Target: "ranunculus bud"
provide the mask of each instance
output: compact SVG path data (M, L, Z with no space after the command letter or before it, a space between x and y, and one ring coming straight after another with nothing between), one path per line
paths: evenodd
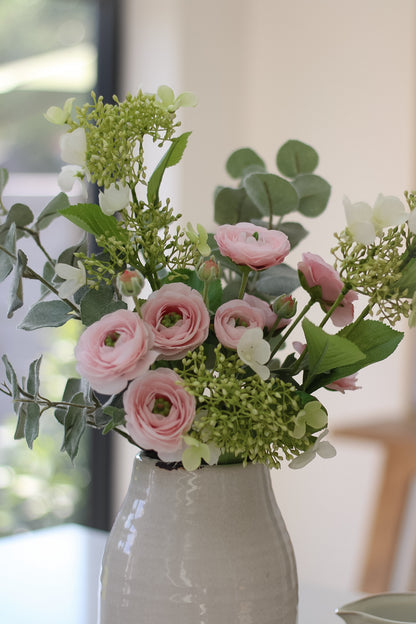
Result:
M136 296L140 293L143 288L144 284L144 278L142 274L137 270L125 270L124 272L117 275L116 282L117 287L122 296Z
M283 294L276 299L272 306L273 310L280 319L287 319L291 318L296 314L297 308L297 301L290 295Z
M199 264L197 268L197 274L200 279L205 282L210 282L215 280L219 278L220 272L220 268L219 263L215 259L213 255L207 260L202 260Z

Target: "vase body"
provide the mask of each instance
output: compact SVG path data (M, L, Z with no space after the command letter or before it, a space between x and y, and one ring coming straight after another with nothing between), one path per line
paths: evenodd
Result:
M130 486L107 542L103 558L101 578L100 624L295 624L297 620L297 575L292 545L273 493L268 469L262 465L241 465L207 466L190 473L183 469L167 470L154 460L139 454L135 459Z

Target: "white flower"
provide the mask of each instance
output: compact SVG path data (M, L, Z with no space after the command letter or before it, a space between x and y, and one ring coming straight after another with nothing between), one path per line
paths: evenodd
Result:
M271 351L270 345L267 341L263 339L263 332L261 328L256 327L254 328L250 328L245 331L239 341L237 347L237 352L240 359L259 375L262 380L267 380L270 376L270 369L265 365L268 361L270 357Z
M63 161L73 165L84 167L86 162L86 153L87 145L85 129L83 128L78 128L61 136L60 141L61 157Z
M130 195L130 190L128 186L120 185L117 189L114 183L110 185L110 187L99 193L99 204L103 213L109 216L126 208L129 203Z
M336 450L330 442L326 441L322 441L322 438L326 436L329 430L325 429L318 437L312 447L303 453L296 457L290 462L289 467L293 469L298 469L304 467L314 459L318 453L318 455L323 458L333 458L336 454Z
M66 100L62 109L56 106L52 106L48 108L44 116L49 122L58 125L62 125L66 124L71 114L73 103L76 99L73 97Z
M374 243L376 236L380 236L385 228L394 227L405 222L407 217L404 205L398 198L391 196L384 196L379 193L373 208L368 204L364 202L359 202L352 204L346 196L344 199L344 207L348 228L355 241L362 244L367 245Z
M73 188L75 182L79 182L80 188L80 193L79 193L84 200L87 200L88 196L87 186L85 181L84 172L83 168L79 166L75 165L66 165L61 168L61 171L58 176L58 184L62 191L66 193L70 192Z
M55 273L65 281L59 286L58 291L59 296L63 299L70 297L78 290L87 283L85 267L79 260L77 263L78 268L64 263L57 263L55 266Z
M197 102L197 98L193 93L189 92L183 92L175 99L174 93L172 89L165 85L163 85L158 88L157 93L163 107L167 109L168 112L174 112L180 107L192 107L196 106Z

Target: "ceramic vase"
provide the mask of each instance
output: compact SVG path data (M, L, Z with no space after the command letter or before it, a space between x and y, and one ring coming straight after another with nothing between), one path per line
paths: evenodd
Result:
M102 563L99 624L295 624L297 620L297 576L292 544L272 491L269 470L261 464L206 466L190 473L179 467L173 470L140 453L135 459L130 486L107 542Z

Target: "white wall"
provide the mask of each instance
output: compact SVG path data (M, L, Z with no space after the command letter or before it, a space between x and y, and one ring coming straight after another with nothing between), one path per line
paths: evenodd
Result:
M319 172L333 184L330 206L324 218L308 224L314 230L301 251L311 250L331 261L329 249L333 243L332 233L344 227L342 197L373 202L379 192L399 195L416 184L414 175L416 28L416 4L411 0L352 0L344 1L327 0L210 0L124 0L125 16L123 83L125 91L152 90L162 83L170 84L176 91L193 90L201 101L197 109L183 112L184 129L194 129L190 144L177 177L171 178L169 190L185 219L212 227L212 193L217 184L228 183L223 164L232 150L249 144L273 166L276 149L289 138L297 138L313 145L321 156ZM332 461L319 460L300 472L285 469L273 474L276 494L294 543L301 578L347 588L356 588L372 509L379 483L382 454L377 446L333 438L339 453ZM408 409L412 391L409 359L414 340L407 339L393 358L360 374L361 390L346 396L328 392L320 397L329 409L331 427L388 417L400 418ZM130 471L131 450L121 447L119 497L125 487L125 470Z

